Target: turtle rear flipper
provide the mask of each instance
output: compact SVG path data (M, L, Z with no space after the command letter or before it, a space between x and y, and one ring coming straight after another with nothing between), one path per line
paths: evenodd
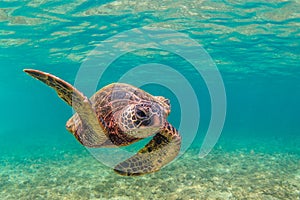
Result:
M89 133L82 135L75 135L77 133L73 133L77 139L84 145L90 147L95 147L99 146L105 142L107 138L93 108L88 98L70 84L59 78L51 74L36 70L30 69L25 69L24 72L48 85L56 91L59 97L65 101L68 105L72 106L79 116L81 120L83 126L89 127Z
M151 173L159 170L165 165L174 159L178 154L180 150L181 138L177 130L170 124L166 121L164 128L160 132L156 134L150 142L136 154L130 158L118 164L114 169L118 174L128 176L133 176L142 175L147 173Z

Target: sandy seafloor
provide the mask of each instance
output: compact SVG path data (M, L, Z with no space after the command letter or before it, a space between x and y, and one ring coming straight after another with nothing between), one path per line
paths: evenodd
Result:
M189 150L182 156L159 172L138 177L125 177L117 175L109 168L95 160L86 149L75 142L64 146L54 145L43 145L42 141L34 147L22 147L22 145L16 145L13 152L9 152L9 147L0 158L0 199L121 199L224 199L290 199L295 200L300 199L300 153L299 140L287 141L280 139L253 141L244 142L236 139L229 141L220 141L211 153L203 159L198 158L199 149L195 148Z

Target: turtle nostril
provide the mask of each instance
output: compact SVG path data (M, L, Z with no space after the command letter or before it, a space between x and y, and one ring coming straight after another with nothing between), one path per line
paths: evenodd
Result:
M72 133L75 131L74 128L75 130L74 125L70 124L67 124L66 127L67 130Z

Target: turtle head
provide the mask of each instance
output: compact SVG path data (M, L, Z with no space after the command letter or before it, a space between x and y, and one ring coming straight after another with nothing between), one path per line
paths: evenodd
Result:
M149 103L145 103L129 105L124 108L119 116L118 123L122 131L131 136L138 138L143 138L148 137L158 132L163 126L166 118L168 114L164 108L161 104L154 102Z
M80 128L82 124L80 119L78 113L76 113L67 121L66 125L66 129L70 132L75 136L81 128Z

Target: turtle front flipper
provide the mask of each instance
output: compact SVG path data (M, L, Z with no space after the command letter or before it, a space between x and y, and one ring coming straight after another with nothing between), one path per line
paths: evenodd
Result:
M181 142L181 138L177 130L170 124L166 122L162 130L154 136L152 140L143 148L136 154L130 158L118 164L114 169L118 174L128 176L133 176L142 175L147 173L151 173L159 170L165 165L174 159L178 154L180 150Z
M50 87L54 89L57 93L60 98L65 101L68 105L72 106L79 116L82 124L80 124L81 128L83 125L88 131L79 133L79 131L75 130L72 132L77 139L84 145L90 147L95 147L100 146L108 139L104 133L103 128L97 117L95 112L88 98L70 84L59 78L51 74L36 70L30 69L25 69L24 72L48 85ZM73 122L76 123L81 123L79 122Z

